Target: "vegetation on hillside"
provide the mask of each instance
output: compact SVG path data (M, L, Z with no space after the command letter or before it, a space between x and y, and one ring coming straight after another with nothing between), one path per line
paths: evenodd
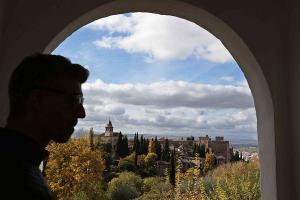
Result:
M190 168L183 172L175 168L175 162L171 162L169 168L163 177L156 176L155 165L157 158L155 141L148 142L149 153L136 156L135 152L119 160L117 164L108 168L105 162L105 153L90 146L88 141L83 139L73 139L64 144L51 143L47 148L50 152L50 156L46 168L46 177L51 189L56 195L58 199L90 200L127 200L131 199L142 200L150 199L165 200L183 200L187 199L196 200L255 200L260 199L260 169L258 160L252 160L248 162L240 161L230 163L215 167L212 152L206 152L205 169L205 173L199 169L195 168ZM165 150L161 157L170 157L174 161L175 157L174 151L169 151ZM109 178L102 177L109 172Z

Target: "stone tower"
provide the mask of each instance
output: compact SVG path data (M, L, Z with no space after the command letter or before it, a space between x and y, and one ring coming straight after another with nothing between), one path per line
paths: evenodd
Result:
M112 137L113 135L113 127L111 122L109 119L109 122L105 128L105 136L107 136Z

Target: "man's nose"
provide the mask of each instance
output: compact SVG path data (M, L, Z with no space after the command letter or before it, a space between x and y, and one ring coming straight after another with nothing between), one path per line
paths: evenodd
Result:
M85 118L86 115L85 110L82 104L79 104L77 108L77 114L76 112L77 118Z

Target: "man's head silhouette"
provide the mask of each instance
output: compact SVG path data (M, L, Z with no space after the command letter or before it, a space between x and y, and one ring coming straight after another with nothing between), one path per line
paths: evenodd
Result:
M10 111L6 127L20 132L31 138L43 146L46 146L50 140L61 143L66 142L74 131L74 127L77 123L78 118L85 118L85 111L83 105L83 96L81 88L81 84L87 80L89 74L88 70L78 64L73 64L66 58L62 56L37 53L22 60L13 73L9 85L9 91Z

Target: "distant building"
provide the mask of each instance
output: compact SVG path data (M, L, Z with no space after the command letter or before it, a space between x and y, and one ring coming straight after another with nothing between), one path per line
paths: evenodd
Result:
M95 134L92 136L93 138L94 143L99 145L104 144L111 144L112 150L116 150L115 149L118 139L120 133L121 135L121 132L115 132L113 131L113 127L111 122L109 119L109 121L105 128L105 132L104 132L100 134Z
M200 146L203 145L204 145L206 150L207 149L209 148L209 143L211 140L211 139L207 134L205 137L201 136L199 138L198 137Z
M245 151L240 153L242 154L242 159L245 161L253 160L254 159L258 159L259 157L258 153L256 152L247 152Z
M185 145L189 146L190 145L197 144L201 146L205 146L205 150L212 149L212 150L216 157L218 165L219 164L226 163L230 161L233 149L231 147L230 149L229 141L225 141L223 136L217 136L213 141L207 134L206 136L202 136L198 137L198 140L184 140L186 141L180 140L173 140L169 139L169 144L170 148L174 148L174 147L181 152L182 155L183 151L186 155L190 150L190 148L182 148L186 146ZM166 138L164 137L163 137L159 139L159 142L163 145Z
M215 156L217 164L218 165L226 163L226 161L225 157L221 155L216 155L218 156Z
M210 140L208 143L208 147L211 148L217 159L217 161L219 164L224 163L226 163L230 161L230 152L229 141L225 141L224 138L225 137L216 137L216 139L214 140Z

